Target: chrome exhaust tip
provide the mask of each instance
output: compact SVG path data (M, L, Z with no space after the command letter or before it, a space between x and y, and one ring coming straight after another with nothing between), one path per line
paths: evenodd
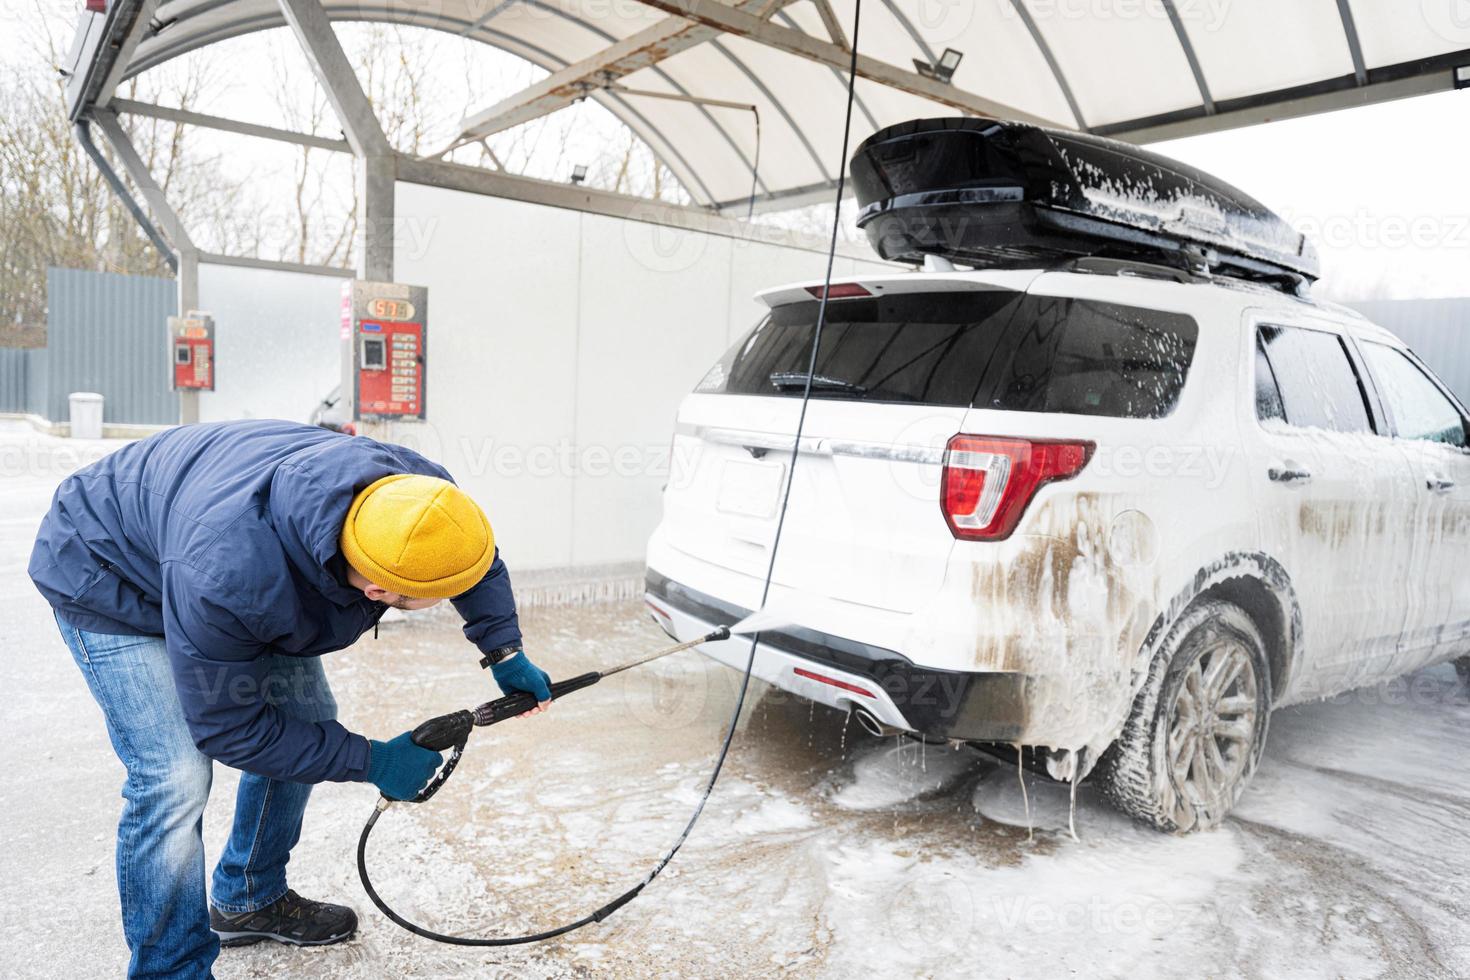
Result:
M868 733L878 737L896 736L910 734L905 730L882 722L865 709L856 705L852 705L849 713L857 719L859 725Z

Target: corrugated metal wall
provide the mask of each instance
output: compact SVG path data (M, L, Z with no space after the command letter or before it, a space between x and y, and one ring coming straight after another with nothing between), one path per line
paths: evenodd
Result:
M23 412L44 415L48 388L46 349L42 348L21 349L0 348L0 412Z
M172 279L122 275L52 267L48 271L48 301L47 348L31 350L0 350L0 411L34 413L57 423L69 418L68 395L77 391L97 391L105 396L104 421L111 423L138 424L168 424L178 421L178 397L170 388L165 319L175 311L176 289Z
M1391 300L1360 301L1349 304L1374 322L1392 331L1405 341L1457 394L1463 402L1470 404L1470 298Z
M178 397L170 388L166 340L166 318L175 312L177 300L175 282L170 279L102 273L53 267L48 270L48 320L46 418L59 421L68 417L67 397L71 391L93 391L105 395L104 420L111 423L166 424L178 421Z
M0 349L0 411L9 412L20 412L27 411L27 395L29 390L27 375L29 349Z

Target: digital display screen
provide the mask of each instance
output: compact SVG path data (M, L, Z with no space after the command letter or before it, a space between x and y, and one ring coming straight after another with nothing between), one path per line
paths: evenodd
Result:
M367 307L370 316L389 321L400 322L411 319L414 314L414 306L406 300L397 300L379 297L368 300Z
M364 337L362 341L362 368L369 370L383 370L387 367L385 338L379 337Z

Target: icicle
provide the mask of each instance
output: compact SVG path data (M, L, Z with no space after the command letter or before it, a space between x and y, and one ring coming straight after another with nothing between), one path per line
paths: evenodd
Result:
M1029 804L1029 796L1025 781L1022 748L1018 743L1015 747L1017 752L1017 772L1023 799L1023 803L1028 833L1027 841L1031 842L1034 838L1034 831Z
M1070 773L1069 777L1070 783L1069 832L1072 839L1080 843L1075 827L1075 820L1077 808L1077 793L1079 765L1079 750L1073 750L1069 752Z

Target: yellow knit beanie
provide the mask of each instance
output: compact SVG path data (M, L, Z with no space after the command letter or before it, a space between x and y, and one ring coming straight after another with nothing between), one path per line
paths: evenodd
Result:
M460 595L481 581L493 560L496 548L492 528L482 509L452 482L429 476L397 474L377 480L354 496L340 535L341 551L351 566L377 586L413 598L448 598Z

